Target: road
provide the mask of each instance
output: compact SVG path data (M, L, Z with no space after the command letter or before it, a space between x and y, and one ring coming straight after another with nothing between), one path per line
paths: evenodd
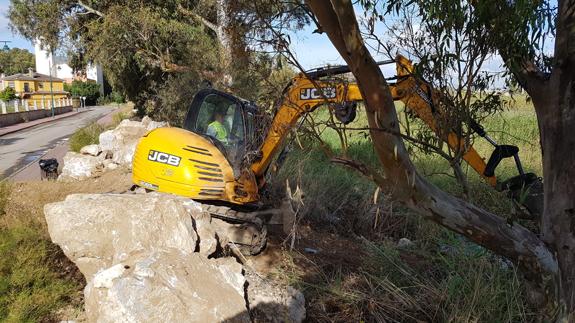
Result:
M29 164L36 161L48 151L66 141L77 129L85 126L103 117L113 111L114 107L91 107L86 111L73 116L52 122L49 122L0 137L0 178L11 176Z

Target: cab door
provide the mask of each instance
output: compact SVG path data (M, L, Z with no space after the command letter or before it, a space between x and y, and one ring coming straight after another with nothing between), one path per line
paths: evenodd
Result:
M246 129L245 114L242 101L229 94L212 89L206 89L197 93L188 112L184 124L184 129L191 131L208 139L224 154L232 166L235 174L240 174L240 169L242 160L245 153L246 133Z

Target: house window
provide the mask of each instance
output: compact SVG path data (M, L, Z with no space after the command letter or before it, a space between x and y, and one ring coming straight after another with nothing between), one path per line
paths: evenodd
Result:
M15 88L15 84L14 81L9 81L8 83L8 87L10 87L14 89Z
M24 83L24 92L30 92L30 88L29 83Z
M38 88L41 89L43 89L44 85L42 82L39 82L38 84Z

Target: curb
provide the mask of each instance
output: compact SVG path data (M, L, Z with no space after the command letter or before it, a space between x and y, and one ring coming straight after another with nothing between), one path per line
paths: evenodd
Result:
M71 112L67 115L60 115L61 117L54 118L50 117L43 118L37 120L47 119L49 120L44 120L44 121L29 125L16 129L12 130L2 133L0 133L0 137L20 131L37 126L43 124L54 121L56 121L77 115L88 111L84 110L82 111Z

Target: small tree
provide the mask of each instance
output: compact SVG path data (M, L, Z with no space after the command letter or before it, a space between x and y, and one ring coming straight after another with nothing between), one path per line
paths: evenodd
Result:
M4 90L0 91L0 100L7 102L12 100L16 98L16 93L14 89L10 87L6 87Z
M65 86L67 91L71 93L75 97L86 97L86 105L94 105L97 101L100 96L100 85L95 82L91 81L84 82L76 80L69 85Z

